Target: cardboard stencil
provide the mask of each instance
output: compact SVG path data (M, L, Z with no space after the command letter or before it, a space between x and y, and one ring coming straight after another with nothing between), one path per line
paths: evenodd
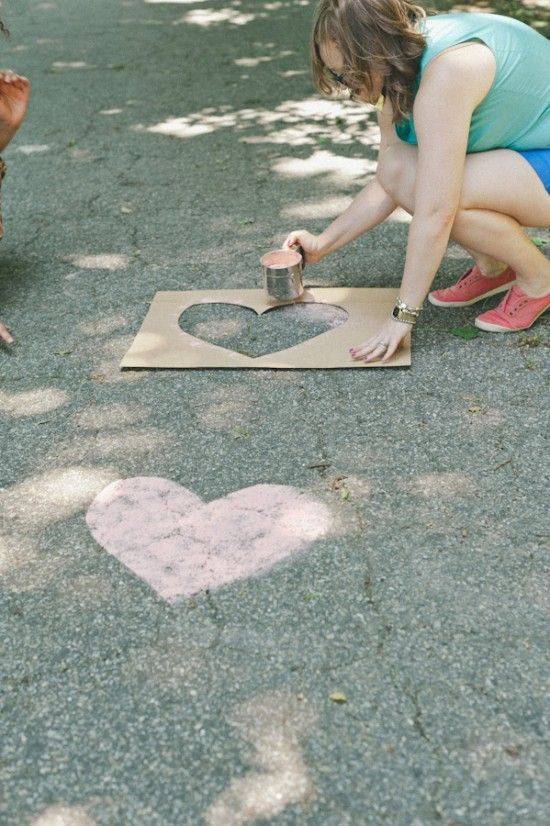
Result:
M328 369L335 368L400 367L411 365L410 334L406 336L401 347L387 363L354 361L349 355L348 348L358 345L378 332L391 313L398 291L394 288L311 288L305 289L301 297L294 302L270 300L263 289L167 291L157 292L140 329L121 363L121 368L162 368L166 369L211 368ZM260 315L275 307L299 303L317 303L335 305L346 311L349 316L344 323L289 348L255 357L239 353L196 337L182 330L178 323L182 313L191 306L205 303L224 303L250 308Z

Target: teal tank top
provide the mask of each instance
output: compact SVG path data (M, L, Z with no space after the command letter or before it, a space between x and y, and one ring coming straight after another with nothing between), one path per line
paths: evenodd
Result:
M458 12L430 16L420 21L420 27L427 41L413 89L416 94L423 73L430 60L447 48L469 40L481 41L491 49L496 61L496 73L491 89L474 111L471 120L467 152L476 152L499 148L511 148L521 150L550 148L550 41L527 25L514 19L494 14ZM395 124L398 136L407 143L418 144L412 113L410 117Z

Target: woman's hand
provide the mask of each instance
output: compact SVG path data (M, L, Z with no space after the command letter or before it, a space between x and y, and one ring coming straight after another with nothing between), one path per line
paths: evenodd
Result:
M304 264L313 264L319 262L327 254L322 252L319 236L316 236L305 230L300 230L289 233L283 245L283 249L290 249L294 247L301 246L304 252L305 258Z
M6 344L11 345L14 341L7 326L0 321L0 341Z
M356 347L350 348L350 354L353 359L362 360L366 362L378 361L387 362L399 348L403 339L411 329L411 325L391 318L389 318L377 333L377 334Z

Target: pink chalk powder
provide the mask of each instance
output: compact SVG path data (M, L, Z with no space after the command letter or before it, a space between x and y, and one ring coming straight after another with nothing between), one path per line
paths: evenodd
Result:
M262 266L272 269L285 269L297 265L302 261L302 257L298 252L291 250L277 250L265 254L261 259Z

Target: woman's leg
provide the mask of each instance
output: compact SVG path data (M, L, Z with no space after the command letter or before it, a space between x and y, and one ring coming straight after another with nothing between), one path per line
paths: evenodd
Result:
M463 248L475 261L477 266L484 275L489 278L498 276L509 266L504 262L490 257L463 244L460 244Z
M467 155L459 209L450 236L470 250L480 253L494 262L502 261L515 270L518 284L527 294L533 296L544 295L550 291L550 262L522 231L521 226L550 226L550 198L536 173L524 158L512 150L502 149ZM377 176L382 186L400 206L412 214L414 210L414 186L416 174L417 151L415 147L400 142L392 145L384 152L379 162Z

